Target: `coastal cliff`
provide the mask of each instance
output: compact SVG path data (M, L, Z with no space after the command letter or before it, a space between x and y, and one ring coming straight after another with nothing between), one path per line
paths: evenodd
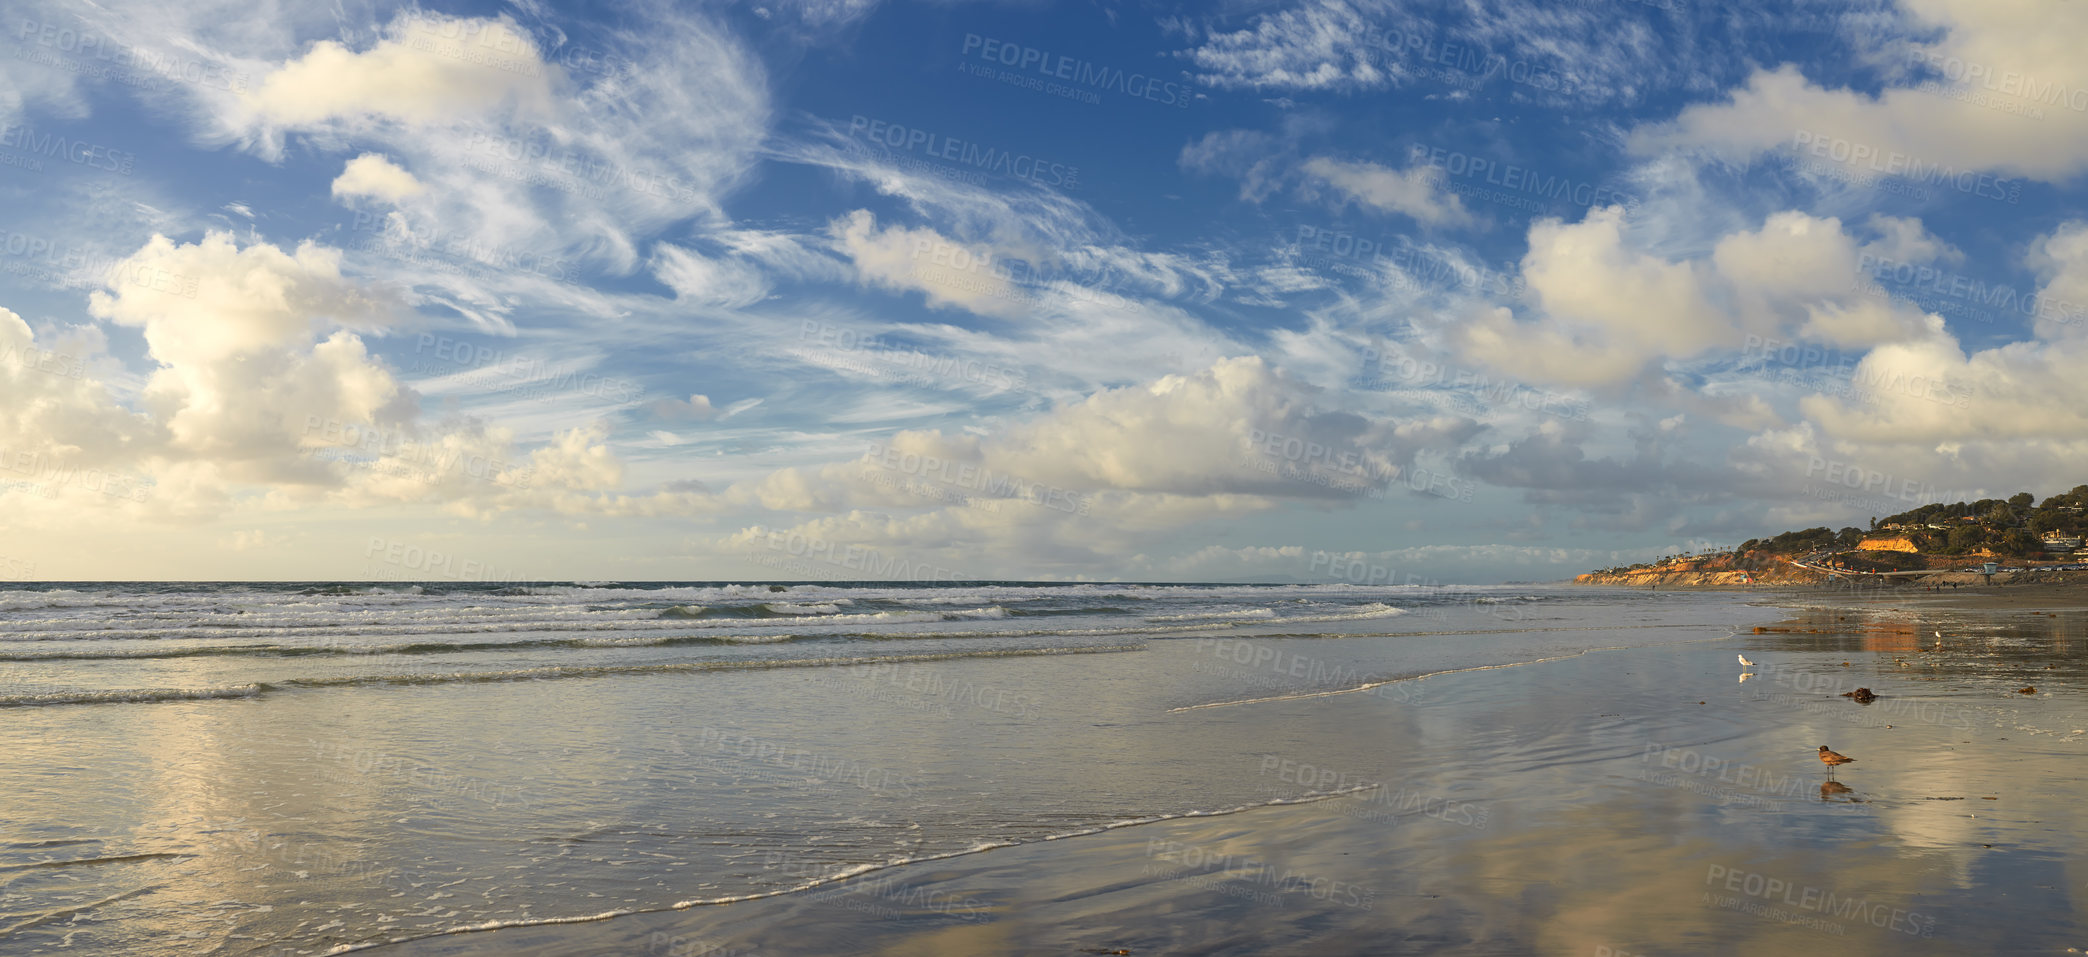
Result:
M1825 580L1825 573L1791 565L1782 557L1769 558L1755 552L1742 561L1729 554L1695 559L1680 559L1646 565L1581 574L1574 579L1576 584L1636 587L1731 587L1815 584Z

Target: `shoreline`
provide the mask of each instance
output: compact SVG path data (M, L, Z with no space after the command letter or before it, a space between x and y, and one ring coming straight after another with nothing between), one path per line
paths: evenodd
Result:
M367 949L381 955L642 953L675 957L817 953L1067 954L1450 953L1668 953L1717 941L1719 953L1791 952L1824 944L1855 954L2057 951L2086 929L2046 863L2065 859L2088 821L2071 807L2088 765L2054 756L2088 749L2078 696L2014 693L2033 667L2039 684L2072 690L2088 684L2063 642L2081 618L2008 615L2019 608L2088 606L2088 588L2009 588L2003 596L1896 589L1880 597L1830 589L1764 588L1730 641L1597 651L1524 667L1436 676L1418 705L1360 693L1249 704L1206 726L1220 734L1228 721L1364 731L1392 744L1397 764L1359 794L1177 818L897 867L801 893L581 924L459 934ZM2051 648L1996 662L1993 639L2058 638ZM1811 753L1823 741L1860 758L1831 781ZM1759 662L1759 683L1734 682L1736 650ZM1859 683L1879 690L1879 706L1857 705L1838 693ZM1946 651L1921 649L1931 626L1962 636ZM1307 739L1276 759L1311 767L1317 752ZM1746 632L1779 618L1808 627Z
M1635 592L1706 592L1758 594L1764 600L1757 603L1781 605L1797 601L1815 605L1845 602L1849 608L1868 608L1883 602L1920 604L1924 608L1949 609L1954 603L1966 610L2047 609L2088 609L2088 574L2072 573L2078 577L2065 580L2023 580L2002 582L1999 575L1994 585L1979 584L1977 575L1969 576L1973 581L1941 582L1958 586L1932 592L1915 583L1857 587L1842 584L1798 585L1663 585L1658 588L1620 585L1575 585L1579 588L1606 588Z

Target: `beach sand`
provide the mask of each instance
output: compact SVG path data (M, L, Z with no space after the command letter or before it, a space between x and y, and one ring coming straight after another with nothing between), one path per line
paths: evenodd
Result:
M1364 780L1320 761L1311 735L1278 753L1240 756L1274 795L1355 786L1346 797L1171 820L874 871L796 894L588 922L454 935L376 948L382 954L1204 954L1556 954L1793 953L1828 947L1840 954L2060 953L2083 944L2088 885L2075 860L2088 828L2080 795L2088 784L2084 588L2022 588L1852 597L1799 589L1775 597L1794 608L1782 630L1690 645L1623 651L1429 678L1419 703L1357 693L1185 712L1218 735L1237 722L1337 729L1381 739L1390 773ZM1822 743L1857 759L1829 776L1814 754ZM1866 707L1840 695L1859 686L1882 696ZM1744 683L1736 651L1758 663Z

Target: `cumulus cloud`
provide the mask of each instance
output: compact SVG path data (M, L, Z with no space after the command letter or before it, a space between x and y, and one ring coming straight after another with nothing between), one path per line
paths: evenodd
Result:
M426 188L411 173L396 165L382 154L365 153L347 162L342 173L332 182L331 191L336 198L364 196L395 203L424 192Z
M1043 565L1092 561L1136 551L1146 539L1217 517L1264 511L1286 502L1333 504L1383 496L1422 455L1447 454L1476 433L1477 423L1453 415L1391 421L1320 407L1315 388L1296 381L1254 356L1222 360L1196 373L1164 376L1147 384L1104 390L1040 416L983 434L910 429L876 442L857 459L820 466L784 469L726 490L727 501L784 512L829 513L781 530L826 541L950 559L940 548L1038 556ZM771 530L755 526L724 544L735 549L764 540Z
M830 224L829 231L841 251L853 262L861 278L868 284L894 290L923 292L930 307L962 309L982 316L1013 318L1027 313L1015 288L996 268L992 247L957 242L931 228L878 227L870 211L859 210Z
M1348 199L1380 211L1405 214L1424 224L1433 225L1460 223L1470 218L1457 195L1444 192L1444 171L1430 166L1418 166L1402 171L1367 162L1347 162L1324 157L1315 157L1304 164L1304 172L1327 183Z
M397 14L375 42L327 39L265 71L249 93L210 101L217 136L272 159L282 156L287 136L298 134L319 150L354 142L410 174L419 200L394 211L382 222L382 233L354 254L358 271L386 273L429 288L486 327L504 327L518 291L575 298L575 289L550 289L544 274L570 279L585 266L624 276L645 263L648 242L670 223L707 219L713 229L725 223L720 199L752 169L769 117L762 65L730 33L699 10L652 14L644 30L612 35L602 44L614 53L589 59L590 69L570 72L547 60L532 32L507 18L457 18L408 11ZM335 192L396 200L408 181L358 156ZM421 269L422 256L385 255L387 250L468 249L483 268L465 271Z
M106 467L130 462L143 450L157 447L165 438L163 429L148 417L130 412L115 402L104 382L91 371L102 347L98 336L74 336L68 341L39 341L29 325L15 312L0 307L0 446L16 456L47 457L55 467L81 466Z
M1749 341L1796 334L1844 347L1861 347L1934 335L1939 325L1906 303L1866 296L1861 282L1863 257L1887 250L1899 255L1946 256L1947 248L1904 221L1881 221L1882 234L1867 242L1847 231L1839 220L1790 211L1773 214L1758 228L1721 237L1707 256L1675 260L1638 248L1621 206L1592 210L1579 224L1545 218L1532 226L1522 267L1534 320L1520 320L1509 306L1485 308L1453 336L1467 356L1528 379L1577 386L1615 385L1637 378L1656 362L1737 348Z
M359 53L331 39L318 42L304 54L264 77L245 99L257 122L285 126L307 126L339 118L370 118L413 124L437 124L511 105L543 110L551 100L551 77L557 68L544 63L531 36L506 16L495 19L400 14L386 38Z
M1676 148L1707 150L1735 162L1785 146L1809 161L1844 164L1853 174L1955 179L1960 170L1991 170L2059 183L2088 167L2088 67L2073 40L2088 31L2088 8L2070 4L1998 4L1977 0L1913 0L1900 5L1932 40L1896 42L1877 52L1897 59L1894 84L1878 92L1827 88L1808 79L1793 64L1759 70L1721 102L1690 105L1672 121L1641 127L1630 140L1641 153Z
M101 319L140 328L152 356L161 366L147 378L141 401L168 428L175 452L266 465L273 454L296 450L306 419L360 422L396 421L412 413L413 401L385 369L371 360L359 335L345 327L383 329L396 304L341 276L339 252L306 242L290 254L264 242L240 249L229 234L212 233L196 244L179 244L157 235L120 267L120 275L176 277L163 284L126 283L91 295L90 312ZM285 478L274 470L254 477Z
M370 354L363 336L385 334L399 312L397 301L342 275L339 252L309 242L289 252L262 242L242 247L228 234L212 233L193 244L156 237L108 273L119 280L89 297L91 314L110 323L140 328L153 367L129 408L95 369L119 369L89 329L51 335L42 344L20 316L0 308L0 446L47 481L52 503L86 497L119 509L95 514L141 514L157 520L202 520L244 508L295 509L330 504L356 508L406 504L435 505L478 518L519 508L573 514L688 515L715 508L714 495L683 485L635 495L621 492L626 475L599 424L557 430L548 443L527 448L510 429L467 418L432 423L420 419L417 396ZM677 405L694 417L711 411L701 395Z

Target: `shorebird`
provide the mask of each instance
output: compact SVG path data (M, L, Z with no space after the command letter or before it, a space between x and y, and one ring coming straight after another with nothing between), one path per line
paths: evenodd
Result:
M1736 657L1741 665L1751 667L1755 665L1755 663L1745 658L1744 654L1736 655Z
M1819 759L1831 769L1835 766L1852 762L1856 760L1830 750L1827 745L1820 745L1818 753Z

